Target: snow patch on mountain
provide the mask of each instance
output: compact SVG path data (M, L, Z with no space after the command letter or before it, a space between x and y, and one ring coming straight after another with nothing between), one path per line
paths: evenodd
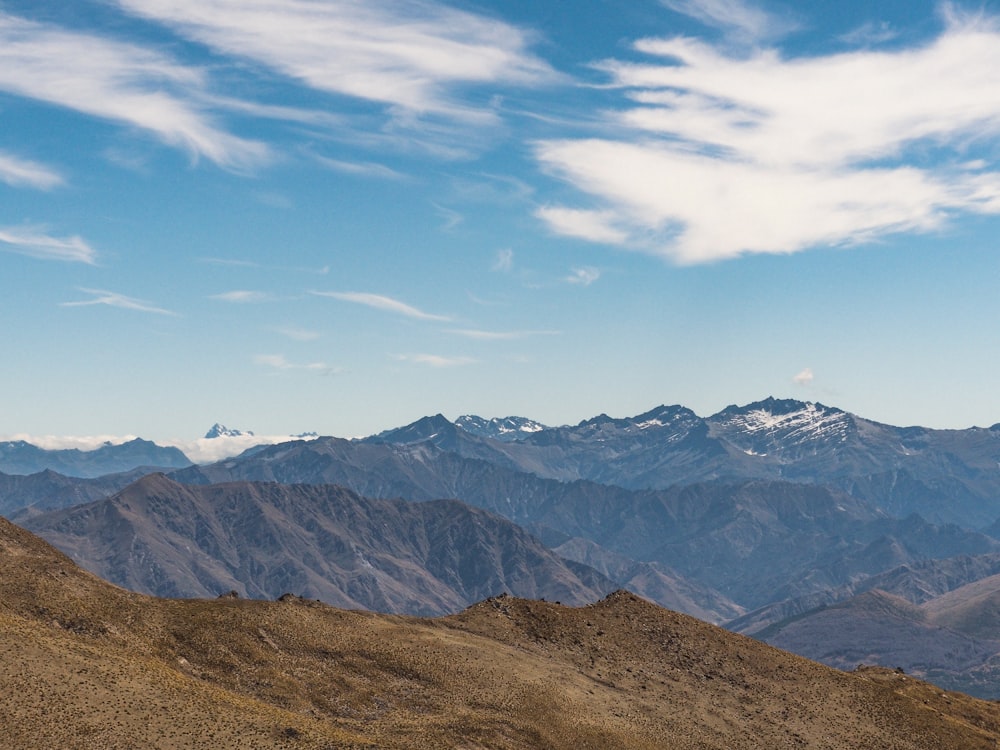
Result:
M488 419L474 415L462 415L455 420L455 425L470 433L478 436L501 440L515 440L548 429L547 426L533 420L522 417L513 416Z

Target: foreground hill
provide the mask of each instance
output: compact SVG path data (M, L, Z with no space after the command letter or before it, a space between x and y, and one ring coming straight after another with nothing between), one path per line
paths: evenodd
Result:
M276 602L240 600L162 600L126 592L85 573L39 539L0 518L0 659L0 745L22 750L104 748L426 748L430 747L545 748L850 748L965 750L995 747L1000 735L1000 708L887 671L838 672L620 593L581 609L504 597L486 600L453 617L429 620L343 611L291 596Z
M340 487L240 482L206 486L185 486L153 473L105 500L33 517L25 523L91 571L129 589L162 596L214 596L232 589L242 596L273 599L288 591L339 606L390 612L431 615L453 612L479 599L502 592L579 604L596 599L614 588L614 583L589 567L560 558L514 523L451 499L421 503L365 498Z

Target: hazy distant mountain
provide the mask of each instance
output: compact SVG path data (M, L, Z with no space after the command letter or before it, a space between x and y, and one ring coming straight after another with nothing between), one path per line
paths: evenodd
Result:
M127 472L140 467L167 469L190 466L191 462L179 449L172 447L162 447L143 439L135 439L121 444L106 443L93 450L66 449L46 450L24 441L14 441L0 442L0 473L27 475L49 470L68 476L94 478L109 474Z
M340 487L246 483L187 487L154 473L106 500L34 517L25 524L100 577L134 590L164 596L214 596L233 589L243 596L274 599L287 591L343 607L431 615L453 612L481 598L505 592L578 604L594 600L616 587L611 581L587 566L560 559L522 529L504 519L453 500L419 503L364 498Z
M705 419L682 406L662 406L634 417L615 419L602 415L571 426L545 428L519 436L508 433L498 440L473 424L470 432L438 415L395 430L387 431L370 440L406 445L424 442L452 452L562 481L582 479L634 489L657 489L715 479L778 479L836 486L900 518L915 512L932 521L982 528L1000 518L1000 429L933 430L920 427L901 428L877 423L822 404L770 398L743 406L731 406Z
M927 559L911 562L868 577L855 580L840 586L772 603L726 623L727 628L749 635L755 635L768 626L824 606L836 604L868 591L877 589L918 605L971 583L1000 574L1000 553L995 552L975 556L963 555L938 559Z
M859 664L892 665L947 688L991 699L1000 697L1000 576L994 576L960 588L919 605L876 589L828 607L822 607L777 623L756 634L758 638L772 645L842 669L853 669Z
M44 511L63 508L90 502L107 497L132 483L148 472L142 469L118 474L111 474L96 478L68 477L49 470L29 475L9 475L0 473L0 514L16 521Z

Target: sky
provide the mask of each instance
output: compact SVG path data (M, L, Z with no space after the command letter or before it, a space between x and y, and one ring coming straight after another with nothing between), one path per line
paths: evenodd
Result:
M632 416L662 404L682 404L702 415L772 396L822 402L888 424L954 428L1000 423L1000 2L645 0L0 0L0 437L137 436L162 442L199 438L215 421L261 434L367 435L432 414L522 415L554 426L599 415Z

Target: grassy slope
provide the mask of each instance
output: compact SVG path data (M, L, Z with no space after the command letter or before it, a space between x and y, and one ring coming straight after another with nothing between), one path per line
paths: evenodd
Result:
M619 593L583 609L508 598L489 599L453 617L429 620L347 612L296 598L275 602L236 600L159 600L128 593L83 572L40 540L0 519L0 746L16 748L337 748L344 747L587 748L994 748L1000 738L1000 707L942 691L901 675L873 669L847 675Z

